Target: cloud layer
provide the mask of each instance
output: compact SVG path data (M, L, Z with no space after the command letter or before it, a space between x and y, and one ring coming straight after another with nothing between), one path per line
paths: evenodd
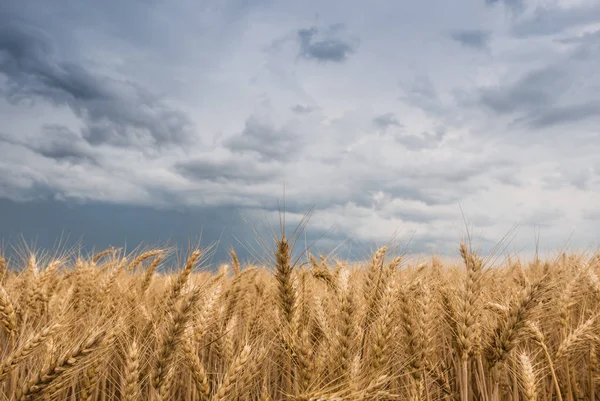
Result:
M358 2L336 5L310 1L297 6L268 0L209 2L201 6L192 0L115 2L81 4L63 0L30 8L18 2L0 3L0 197L8 205L0 214L30 213L27 208L47 204L47 213L73 204L91 214L95 207L146 211L156 226L140 228L135 240L160 238L161 219L150 214L189 210L200 219L239 210L251 219L277 219L277 201L285 191L290 225L314 206L308 237L321 236L324 249L352 239L353 256L396 235L414 252L456 254L457 241L465 235L463 213L484 249L489 249L516 226L509 250L533 250L535 229L541 229L541 244L551 249L568 243L577 248L597 245L600 190L600 74L600 9L595 1L485 0L450 4L441 0L407 3L380 0L375 7ZM104 234L117 236L120 216L106 212ZM223 237L215 218L202 233L208 243ZM28 230L15 219L8 235ZM223 220L224 225L245 225L240 217ZM75 223L54 229L57 235Z

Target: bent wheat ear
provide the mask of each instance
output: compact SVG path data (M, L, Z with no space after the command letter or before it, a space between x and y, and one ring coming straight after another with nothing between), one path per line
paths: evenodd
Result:
M143 253L137 257L131 262L127 268L127 272L128 270L130 272L135 270L137 266L139 266L144 260L148 259L162 255L163 251L163 250L158 249L160 250L151 250Z
M146 270L143 277L140 287L140 291L143 295L147 291L150 286L154 274L157 268L161 262L163 257L162 254L157 256Z
M540 298L548 286L548 276L545 276L524 288L517 299L509 309L507 316L499 322L499 324L494 331L491 344L487 350L487 355L492 367L504 362L510 353L527 332L527 326L539 304Z
M598 318L598 314L595 314L586 321L580 325L561 342L555 356L556 361L557 360L564 356L573 351L576 346L582 343L586 336L592 333L594 329L593 325Z
M71 350L62 357L51 361L48 367L41 371L28 383L24 386L22 392L17 398L20 400L31 400L35 399L48 388L55 381L77 365L86 357L101 345L106 336L106 331L99 331L91 335L81 344Z
M248 370L245 369L250 357L252 348L248 345L245 345L241 352L234 361L227 372L223 381L217 392L213 398L214 401L222 401L236 399L239 395L244 393L244 388L243 384ZM238 388L236 384L242 384Z
M193 270L195 266L196 261L200 258L201 254L200 250L195 250L188 258L184 267L170 287L167 294L167 308L171 308L174 303L178 300L181 293L183 289L188 282Z
M204 368L204 366L194 350L190 339L187 339L183 344L184 356L191 373L193 382L199 394L206 397L210 394L210 386L208 377Z
M94 265L101 259L105 256L112 254L118 251L118 249L113 248L109 248L96 254L91 260L92 264Z
M22 361L30 355L36 348L40 346L61 327L61 324L53 324L37 333L5 359L0 366L0 380L1 380Z
M193 310L201 295L199 287L196 287L188 297L184 299L179 308L178 308L170 322L159 352L155 369L155 373L153 379L153 385L156 389L160 389L166 382L168 372L173 362L176 350L180 346L187 323L191 319Z

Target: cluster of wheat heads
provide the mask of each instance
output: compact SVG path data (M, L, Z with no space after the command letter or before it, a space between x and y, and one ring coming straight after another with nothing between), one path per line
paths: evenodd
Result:
M10 266L0 258L0 400L405 400L510 401L594 399L598 382L598 339L600 295L600 259L567 254L551 262L509 260L497 266L488 266L464 245L460 245L461 262L442 264L437 257L417 265L389 255L386 246L376 251L370 260L358 266L308 255L306 264L292 263L290 245L282 237L277 244L272 266L241 266L233 251L231 263L213 272L200 268L203 252L191 252L180 268L170 273L156 273L166 259L164 250L155 250L128 255L111 249L84 260L29 256L22 266Z

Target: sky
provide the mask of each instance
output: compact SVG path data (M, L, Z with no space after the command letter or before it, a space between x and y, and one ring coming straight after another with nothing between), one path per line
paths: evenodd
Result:
M269 225L279 230L279 212L285 195L286 226L289 233L307 212L313 211L299 246L315 243L313 253L334 252L342 258L364 257L375 247L392 241L406 253L454 255L468 231L484 253L500 243L505 252L533 252L538 240L541 251L596 249L600 235L600 41L600 0L462 0L297 2L266 0L56 0L0 1L0 236L5 246L24 240L40 248L51 247L59 237L90 247L169 243L185 246L191 237L206 246L218 242L214 258L223 258L232 244L243 257L257 257L260 235L269 240Z

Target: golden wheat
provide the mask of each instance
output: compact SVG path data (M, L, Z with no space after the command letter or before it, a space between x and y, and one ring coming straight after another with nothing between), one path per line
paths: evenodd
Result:
M179 270L160 271L169 261L169 250L159 249L127 254L114 247L88 257L51 259L37 254L27 255L21 263L0 258L0 400L171 400L194 401L227 400L361 400L482 401L581 400L594 399L600 380L598 356L600 320L600 256L563 255L552 261L511 259L492 267L462 243L457 249L457 261L419 260L392 255L386 246L377 250L369 261L357 264L306 254L306 264L292 261L293 247L283 235L275 244L272 266L243 265L231 248L231 263L213 271L199 259L206 251L193 250Z

